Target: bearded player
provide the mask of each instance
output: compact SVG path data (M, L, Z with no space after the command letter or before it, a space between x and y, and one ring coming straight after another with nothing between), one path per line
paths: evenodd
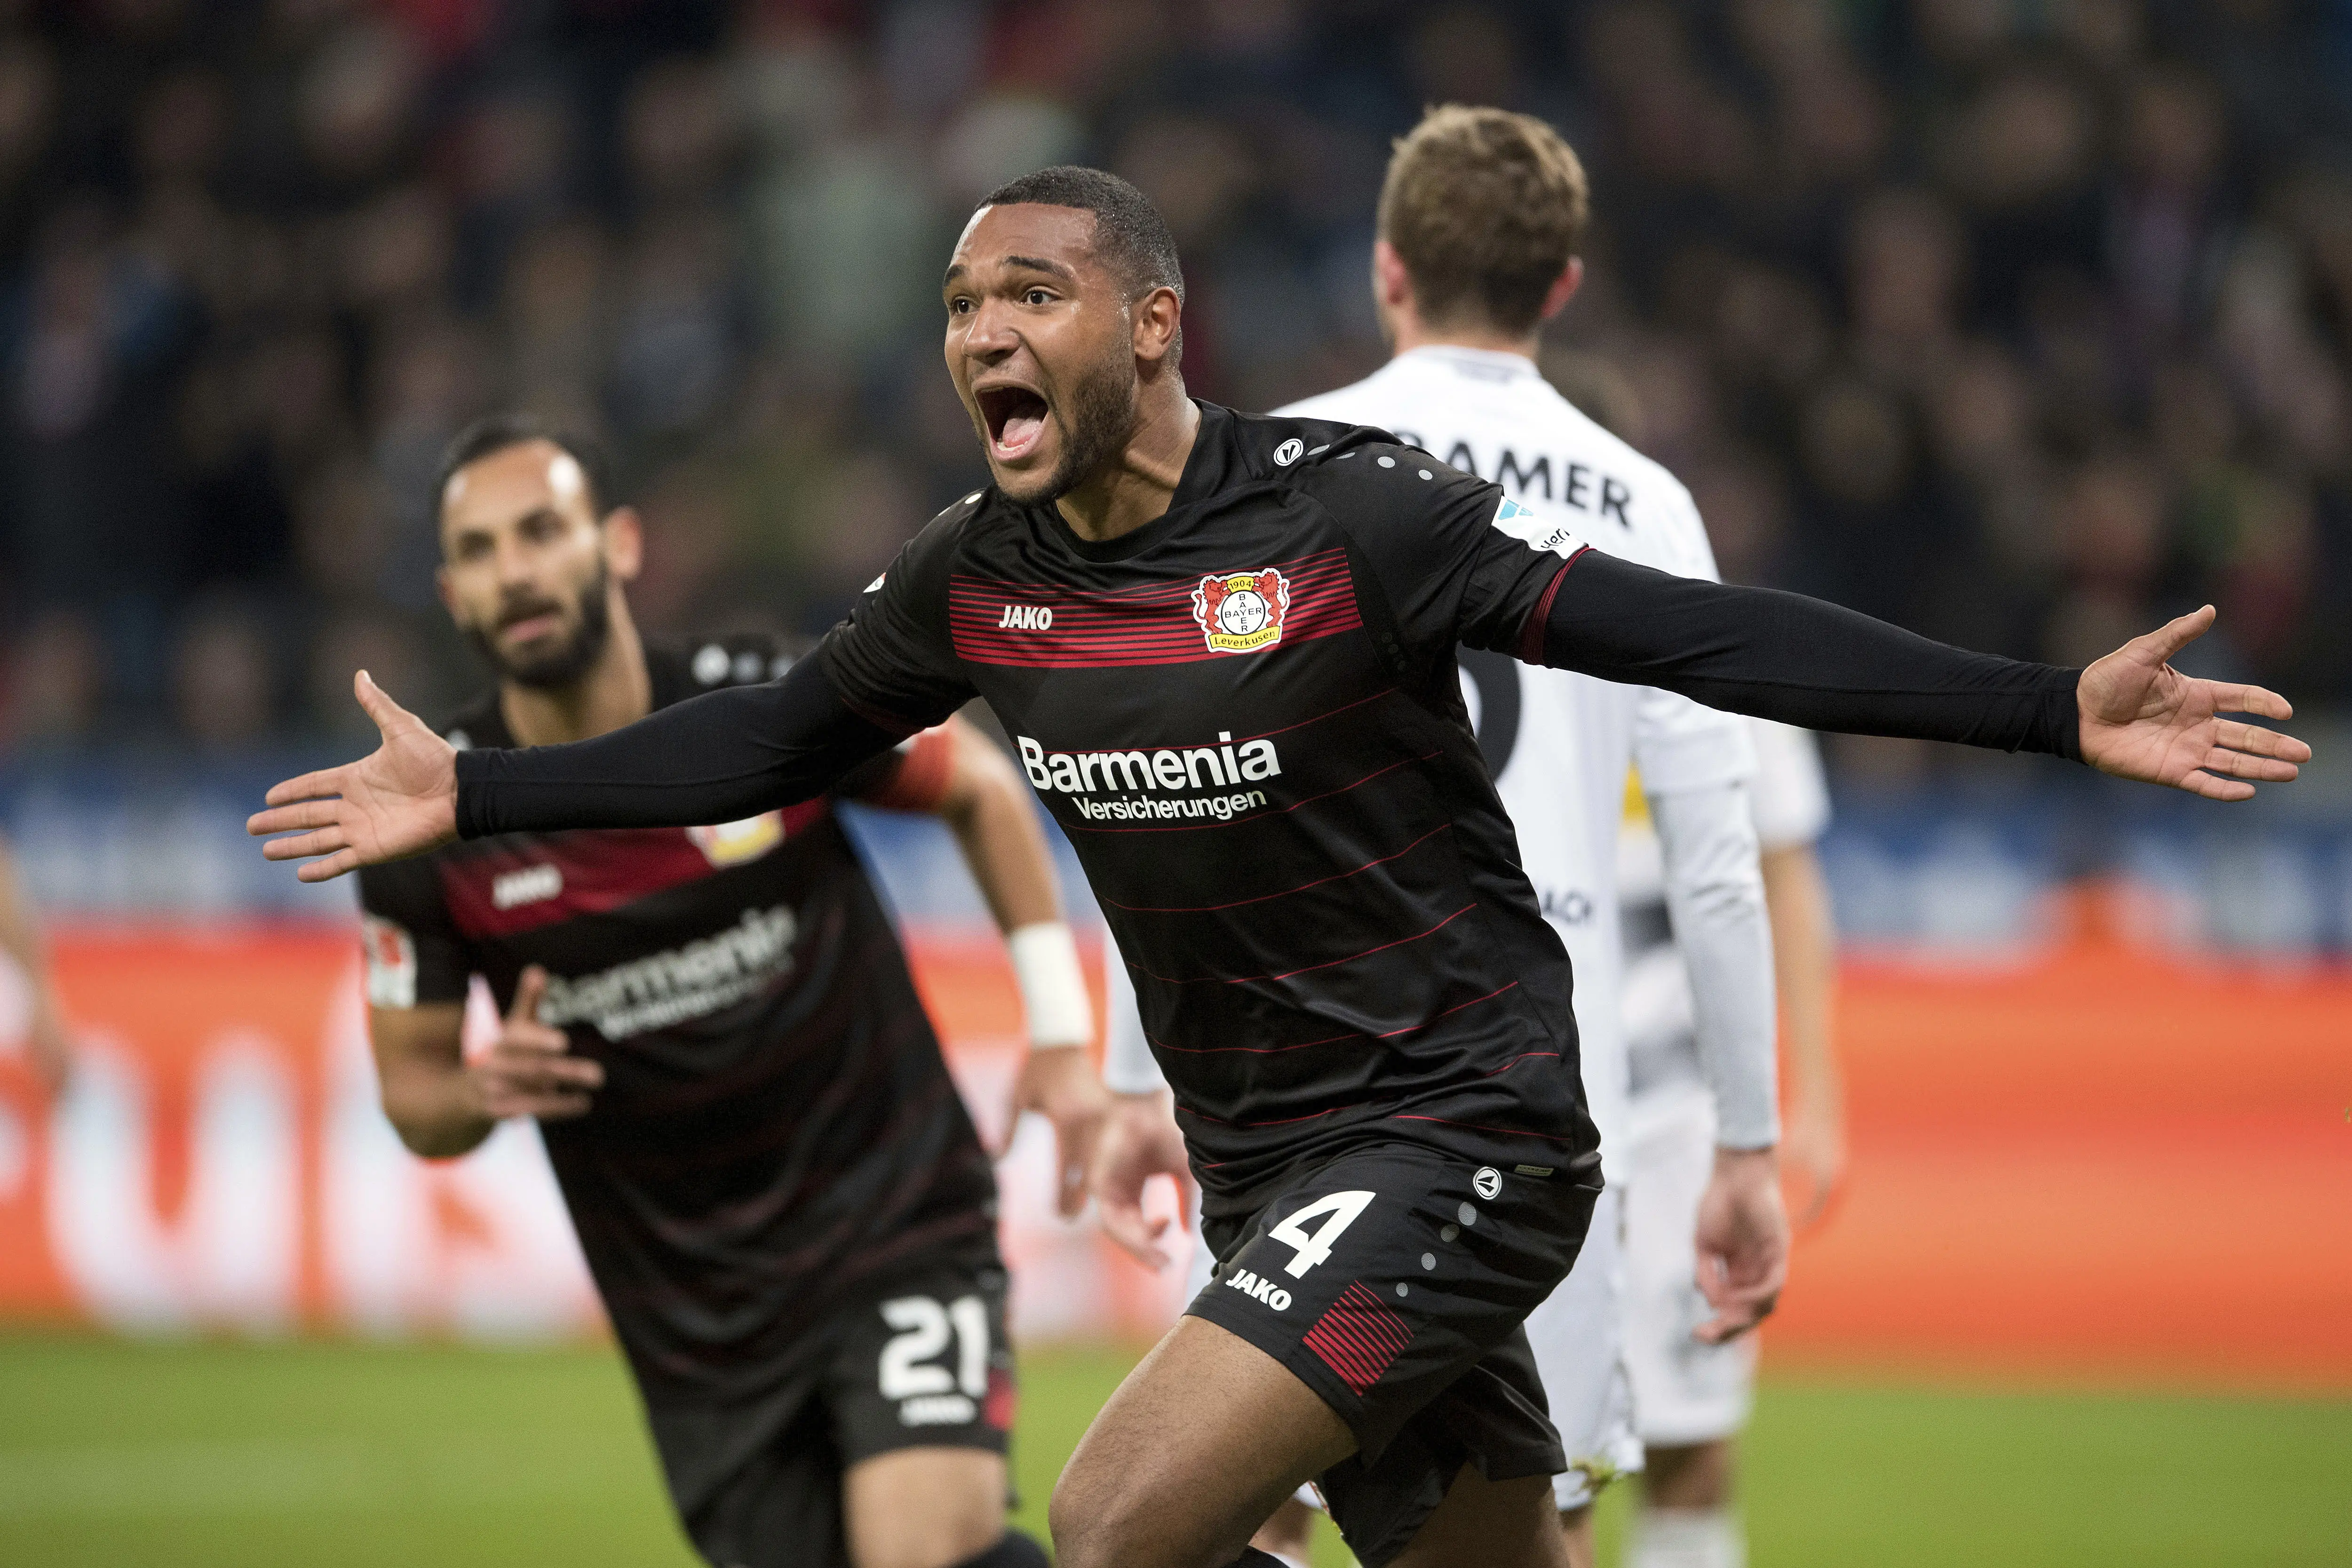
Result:
M372 1034L386 1112L411 1150L432 1158L466 1153L507 1116L536 1117L589 1265L636 1380L677 1508L698 1549L719 1568L840 1564L859 1568L1027 1568L1045 1561L1034 1541L1005 1531L1006 1440L1013 1394L990 1164L949 1077L891 927L831 807L837 798L937 815L951 827L1013 949L1033 1035L1013 1104L1052 1115L1069 1170L1090 1141L1103 1096L1085 1053L1092 1014L1028 792L992 742L951 719L867 760L814 799L683 828L496 835L363 873ZM519 417L497 417L457 438L438 487L444 602L499 679L446 732L454 747L559 743L611 731L703 692L771 681L788 664L764 638L736 638L673 649L641 643L623 589L639 565L641 526L632 509L611 506L593 450ZM507 1014L496 1044L469 1062L459 1047L467 989L478 973Z
M1524 664L1500 654L1465 649L1460 658L1465 700L1542 912L1571 956L1583 1089L1601 1138L1605 1186L1576 1267L1526 1325L1567 1461L1553 1484L1572 1563L1592 1563L1591 1503L1613 1477L1643 1468L1623 1342L1628 1120L1617 880L1618 833L1629 763L1638 767L1664 855L1664 889L1699 998L1696 1051L1718 1132L1698 1216L1696 1269L1713 1311L1686 1327L1717 1342L1745 1332L1769 1310L1785 1274L1787 1235L1773 1162L1777 1132L1771 956L1747 787L1755 768L1746 721L1670 692ZM1543 121L1494 109L1436 109L1396 145L1380 203L1371 270L1376 310L1395 357L1369 379L1283 409L1283 414L1383 427L1463 471L1494 478L1517 504L1623 557L1694 579L1717 576L1706 532L1685 488L1561 397L1536 370L1538 332L1575 293L1589 198L1577 157ZM1149 1104L1133 1093L1153 1067L1121 1007L1112 1007L1106 1075L1122 1098L1102 1154L1117 1161ZM1303 1521L1294 1509L1257 1544L1297 1555ZM1117 1235L1130 1226L1124 1196L1105 1205Z
M1465 710L1454 657L1462 645L1664 688L1789 721L2046 751L2224 799L2294 775L2307 746L2219 712L2288 713L2273 693L2181 678L2164 660L2210 623L2200 611L2079 672L1960 652L1811 599L1679 578L1606 555L1496 489L1377 431L1324 421L1248 417L1186 396L1181 375L1181 275L1165 224L1134 187L1098 171L1061 167L1013 181L972 214L943 279L948 368L982 439L994 482L932 521L814 655L771 685L714 692L572 745L456 752L362 678L354 686L387 739L367 760L285 782L249 826L313 880L491 834L732 819L815 795L865 760L984 694L1079 855L1129 971L1179 1112L1220 1276L1104 1406L1057 1484L1051 1518L1065 1568L1201 1568L1265 1560L1245 1542L1276 1505L1312 1477L1363 1562L1509 1568L1565 1561L1549 1478L1565 1465L1520 1325L1571 1267L1599 1192L1597 1143L1577 1072L1568 960L1529 888ZM1205 622L1194 599L1204 582L1273 571L1287 588L1276 637Z

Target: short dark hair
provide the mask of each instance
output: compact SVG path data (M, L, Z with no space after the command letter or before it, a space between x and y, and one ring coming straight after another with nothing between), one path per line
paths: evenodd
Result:
M584 479L591 514L600 520L614 500L610 465L602 448L594 441L563 431L526 412L510 411L483 416L464 428L445 448L432 493L432 514L437 524L448 484L460 469L507 448L542 440L570 456L579 467Z
M980 205L1035 204L1082 209L1095 214L1094 243L1097 256L1127 286L1130 299L1156 288L1168 287L1182 302L1185 287L1176 245L1165 221L1139 188L1107 171L1078 165L1056 165L1013 180L989 194Z

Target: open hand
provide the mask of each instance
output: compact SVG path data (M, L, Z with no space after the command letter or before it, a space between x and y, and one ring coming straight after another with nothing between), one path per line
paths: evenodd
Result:
M1772 1150L1740 1151L1717 1149L1712 1175L1700 1201L1695 1235L1698 1286L1716 1314L1693 1332L1702 1343L1720 1344L1755 1328L1773 1310L1787 1277L1790 1235Z
M1001 1146L991 1152L1000 1158L1009 1147L1022 1112L1033 1110L1045 1117L1053 1126L1056 1143L1056 1189L1058 1212L1066 1218L1076 1216L1084 1207L1089 1173L1103 1125L1110 1108L1110 1098L1084 1046L1031 1047L1014 1083Z
M1160 1241L1171 1224L1168 1215L1146 1216L1141 1201L1145 1186L1152 1175L1168 1174L1182 1188L1191 1177L1181 1130L1175 1122L1168 1093L1160 1092L1116 1095L1097 1151L1092 1181L1103 1228L1124 1250L1154 1270L1164 1269L1173 1259Z
M467 1068L479 1114L491 1121L521 1115L553 1121L581 1116L591 1109L593 1092L604 1086L604 1069L599 1062L570 1055L570 1039L562 1030L540 1021L539 1012L548 983L548 973L537 964L525 968L497 1041Z
M316 858L297 871L302 881L323 881L357 868L426 851L456 838L456 750L382 691L363 670L353 678L356 699L379 728L383 743L375 752L359 762L303 775L274 786L265 798L269 808L248 818L247 832L257 837L300 829L296 837L275 839L264 846L264 857L275 860Z
M2312 752L2306 742L2258 726L2219 717L2222 713L2247 713L2277 720L2290 720L2293 710L2284 698L2259 687L2188 678L2170 667L2168 659L2212 626L2217 613L2210 605L2135 639L2085 668L2077 688L2083 759L2107 773L2178 787L2221 802L2247 799L2255 793L2252 782L2292 781Z

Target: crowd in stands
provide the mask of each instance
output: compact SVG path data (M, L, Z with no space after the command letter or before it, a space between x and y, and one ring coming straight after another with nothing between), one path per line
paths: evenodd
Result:
M1595 191L1588 285L1547 340L1546 369L1569 394L1690 482L1729 576L1817 592L1952 641L2075 663L2178 609L2218 602L2222 629L2198 658L2326 704L2352 692L2352 7L2313 0L1499 0L1441 6L1394 0L0 0L0 735L11 749L172 739L219 750L351 727L353 668L431 711L478 679L437 607L430 479L443 443L475 415L519 404L605 440L650 531L639 616L657 631L821 630L931 512L985 476L939 357L939 272L971 204L996 183L1050 162L1097 162L1135 179L1168 216L1188 264L1186 378L1197 395L1257 409L1355 378L1381 359L1367 285L1372 209L1390 141L1435 101L1495 102L1544 115L1584 154Z

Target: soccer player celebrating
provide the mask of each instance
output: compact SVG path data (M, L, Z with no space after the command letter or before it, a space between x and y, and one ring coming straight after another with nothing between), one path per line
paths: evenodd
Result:
M1065 1568L1213 1568L1242 1559L1250 1532L1309 1477L1366 1563L1557 1564L1564 1550L1548 1479L1564 1464L1520 1325L1573 1263L1598 1194L1597 1142L1578 1078L1567 959L1530 889L1464 708L1454 655L1459 645L1664 688L1788 721L2049 751L2227 799L2294 773L2307 746L2219 712L2288 713L2273 693L2181 678L2163 662L2210 621L2189 616L2081 672L1966 654L1805 598L1679 578L1604 554L1487 485L1380 432L1318 420L1253 418L1188 398L1180 375L1181 278L1167 227L1138 191L1100 171L1060 167L1000 187L960 236L943 283L948 367L982 439L994 483L933 520L814 655L772 685L713 692L572 745L457 752L362 678L355 685L385 739L368 759L282 783L249 825L310 880L492 834L730 819L807 797L980 692L1015 738L1025 771L1075 844L1116 939L1177 1104L1220 1276L1105 1405L1055 1488L1053 1531Z
M504 1117L536 1116L583 1250L637 1382L677 1509L698 1548L718 1568L1043 1568L1038 1544L1004 1528L1012 1384L992 1178L885 914L824 795L738 813L684 813L685 828L497 834L362 873L371 1028L386 1112L412 1150L435 1158L468 1152ZM640 562L640 522L632 509L612 506L593 449L510 416L478 424L453 445L438 489L444 601L499 680L436 745L547 745L601 734L701 692L769 681L789 663L759 638L670 650L641 643L623 590ZM1013 1106L1053 1117L1068 1172L1086 1155L1104 1100L1085 1051L1092 1015L1029 793L992 742L951 719L833 780L829 795L938 815L951 826L1014 952L1034 1041ZM469 1063L459 1044L471 975L484 975L507 1015L496 1043ZM1064 1182L1066 1211L1084 1199L1081 1184Z
M1787 1235L1773 1162L1777 1134L1771 957L1746 786L1755 769L1746 721L1666 691L1522 664L1499 653L1464 650L1461 679L1483 754L1517 834L1519 863L1573 963L1575 1019L1586 1100L1601 1136L1605 1186L1574 1269L1526 1325L1567 1463L1553 1483L1573 1564L1591 1563L1591 1507L1601 1486L1643 1465L1622 1348L1628 1068L1622 1024L1617 846L1629 762L1638 766L1664 854L1664 888L1689 963L1700 976L1699 1056L1720 1129L1698 1246L1716 1310L1702 1326L1709 1340L1740 1334L1769 1311L1785 1274ZM1706 532L1685 488L1566 401L1536 370L1537 334L1570 298L1582 276L1575 253L1587 212L1586 179L1575 155L1542 121L1494 109L1434 110L1396 148L1381 193L1372 264L1374 303L1395 358L1369 379L1281 410L1282 414L1386 428L1465 473L1492 477L1528 515L1603 542L1611 553L1692 578L1717 576ZM1133 1080L1153 1068L1122 1008L1113 1007L1109 1035L1112 1086L1126 1091L1103 1156L1138 1173L1123 1148L1150 1112L1132 1097ZM1297 1552L1297 1512L1258 1545ZM1106 1214L1124 1231L1132 1205L1124 1192L1107 1199Z

